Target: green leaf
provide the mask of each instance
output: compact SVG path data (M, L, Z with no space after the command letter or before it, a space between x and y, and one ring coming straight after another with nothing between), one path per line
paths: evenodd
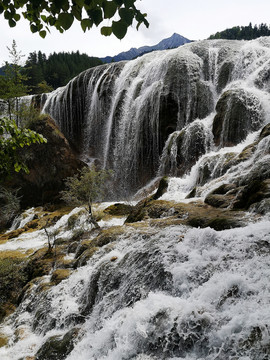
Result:
M103 3L104 17L105 19L109 19L113 17L117 9L117 4L116 6L115 2L111 1L107 1Z
M102 35L106 36L110 36L112 33L112 27L102 27L100 31Z
M127 25L125 21L121 20L120 20L116 22L114 20L112 23L112 31L115 36L119 39L123 39L127 32Z
M125 0L125 7L127 8L135 6L134 5L135 0Z
M92 19L95 25L97 26L102 22L103 18L102 10L100 8L96 8L96 9L89 11L88 14Z
M83 31L85 32L86 30L91 28L93 24L91 20L91 19L88 18L86 19L81 20L81 26Z
M74 18L72 14L66 13L60 13L58 17L57 23L65 30L68 30L71 26L74 20Z
M38 29L36 25L32 24L31 23L30 28L31 32L34 33L38 31Z
M19 172L20 171L22 166L21 167L21 163L20 165L17 161L14 165L14 168L16 172Z
M45 30L43 30L39 32L39 35L43 38L45 38L47 34Z
M19 14L14 14L14 16L13 17L15 21L19 21L21 17Z
M12 16L12 15L7 9L4 13L5 20L6 18L7 20L13 17Z
M15 27L16 25L16 21L12 20L14 19L9 19L9 21L8 22L10 27Z
M82 15L82 9L78 6L72 6L72 13L77 20L80 21L81 21Z
M138 23L136 27L137 31L138 30L140 25L143 23L144 23L144 24L147 28L149 27L149 23L146 19L147 14L146 13L142 14L143 13L138 12L135 17Z
M119 8L119 14L122 20L123 20L128 24L126 25L130 25L132 24L135 13L132 9L121 8L120 10Z
M120 6L124 3L124 0L115 0L115 3Z
M84 6L85 1L83 0L74 0L73 2L78 6L81 8Z

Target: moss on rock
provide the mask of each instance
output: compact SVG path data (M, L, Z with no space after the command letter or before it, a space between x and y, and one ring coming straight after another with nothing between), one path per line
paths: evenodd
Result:
M116 203L112 205L111 205L104 210L104 213L115 216L120 216L127 215L132 211L134 207L130 205L121 203Z
M60 283L62 281L69 277L70 273L71 273L70 269L57 269L55 270L54 270L51 276L51 282L56 285Z
M56 335L48 338L38 351L36 356L36 360L64 360L67 356L74 348L74 343L79 333L79 328L74 328L66 333L64 336Z

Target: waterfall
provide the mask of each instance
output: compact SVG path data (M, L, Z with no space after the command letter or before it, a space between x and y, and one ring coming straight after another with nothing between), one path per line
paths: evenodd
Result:
M200 360L268 360L270 355L269 271L270 207L270 38L261 38L250 42L217 40L194 42L172 50L151 53L135 60L99 66L81 73L66 86L46 95L43 110L51 115L85 162L95 161L99 166L114 169L116 198L131 194L156 176L170 175L167 190L158 201L144 202L146 213L142 221L124 224L125 217L113 217L99 222L102 228L99 233L86 224L86 215L83 209L77 208L62 216L55 214L55 224L48 224L48 232L55 235L58 241L51 271L34 276L23 289L16 310L0 324L0 360ZM0 242L0 251L32 253L34 259L25 266L26 275L30 277L44 251L43 266L47 267L46 236L43 228L35 228L35 217L45 220L48 210L29 209L13 223L11 236ZM223 229L184 222L192 216L194 221L215 213L217 223L227 216L240 217L241 222ZM207 205L206 198L222 186L229 188L227 207L215 208ZM240 211L231 211L230 194L240 203L246 188L256 191L256 198ZM20 229L29 223L28 231ZM59 270L64 277L56 278ZM151 218L150 210L157 214Z
M95 160L101 167L110 168L114 171L118 195L122 192L133 193L159 173L179 175L189 172L191 167L205 152L212 151L214 146L231 146L243 141L250 131L256 131L268 120L269 110L269 90L267 74L269 70L269 41L266 37L248 43L244 42L219 40L190 43L176 49L148 54L132 61L100 66L82 73L70 82L65 88L59 89L48 96L43 111L51 114L67 138L80 153L83 160L87 162ZM203 123L212 121L212 134L204 134ZM188 133L197 133L197 141L188 141ZM181 131L185 131L185 139L181 146L179 142ZM186 150L179 156L179 146ZM172 141L178 141L178 145L172 145ZM197 150L193 154L194 142ZM209 142L212 135L215 140ZM183 166L183 161L190 164Z

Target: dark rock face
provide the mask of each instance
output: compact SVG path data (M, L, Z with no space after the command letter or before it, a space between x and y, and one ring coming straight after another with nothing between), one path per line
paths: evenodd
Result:
M267 92L269 88L268 39L261 41L256 41L259 51L249 51L247 42L221 40L193 42L180 48L162 52L154 52L131 61L107 64L85 71L71 81L65 88L59 89L49 96L42 110L50 114L70 143L75 147L86 162L97 161L101 166L114 171L114 193L116 197L124 197L134 194L156 176L182 176L188 173L202 155L226 146L234 146L246 139L247 135L259 129L267 119ZM225 173L230 166L238 165L230 154L226 157L206 160L198 186ZM251 154L247 151L237 161L241 162ZM215 159L222 162L215 166Z
M233 146L245 139L249 132L259 130L263 122L263 113L259 99L254 96L254 94L250 94L242 89L235 90L229 90L224 93L216 105L217 114L214 119L213 126L214 141L217 146Z
M67 355L71 352L74 347L74 342L79 333L79 329L75 328L66 333L63 337L59 336L53 336L48 339L42 346L38 351L36 357L37 360L62 360L66 359Z
M232 183L221 185L206 196L205 203L218 208L227 208L249 210L263 214L267 212L269 207L270 189L270 161L268 157L262 157L270 152L270 141L269 134L270 124L267 124L262 130L256 140L248 146L237 156L229 157L230 153L224 154L226 161L220 163L220 170L216 165L216 175L211 169L211 164L215 162L217 163L216 159L208 159L201 165L201 183L203 184L211 178L217 177L225 173L231 166L240 164L240 163L249 159L253 156L254 158L248 169L234 179Z
M200 121L195 121L186 128L179 132L175 132L170 138L167 143L167 147L164 153L164 157L162 160L162 173L171 175L176 176L182 176L189 171L192 167L203 154L205 154L210 145L210 140L207 136L205 129L203 125Z
M26 163L29 169L29 175L22 172L14 174L8 184L14 188L19 188L22 195L22 207L42 205L46 203L59 201L59 191L63 190L64 186L64 180L68 177L72 176L84 165L81 161L77 159L70 147L68 142L50 117L45 117L32 124L31 129L43 135L47 140L47 144L35 144L23 150L23 155Z

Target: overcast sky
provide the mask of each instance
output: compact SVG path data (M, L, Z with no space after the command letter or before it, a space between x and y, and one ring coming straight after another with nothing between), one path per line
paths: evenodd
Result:
M31 52L40 50L48 55L53 52L58 52L62 51L69 52L78 50L82 53L86 53L91 56L95 56L102 57L108 55L113 56L122 51L126 51L133 47L139 47L145 45L153 45L165 38L169 37L175 32L191 40L196 40L208 38L213 33L238 25L248 25L251 21L253 25L263 23L270 24L270 1L265 0L155 0L137 0L137 7L142 11L147 13L150 24L149 30L142 25L137 32L135 27L128 30L126 37L120 41L113 36L107 37L100 35L99 30L94 28L84 34L79 25L74 23L70 29L64 34L59 34L56 30L52 30L45 39L40 38L38 34L32 34L26 21L20 21L15 28L9 28L7 22L1 14L0 19L0 32L1 36L0 55L0 65L3 65L4 61L9 59L8 52L6 47L11 45L14 38L20 51L27 56Z

